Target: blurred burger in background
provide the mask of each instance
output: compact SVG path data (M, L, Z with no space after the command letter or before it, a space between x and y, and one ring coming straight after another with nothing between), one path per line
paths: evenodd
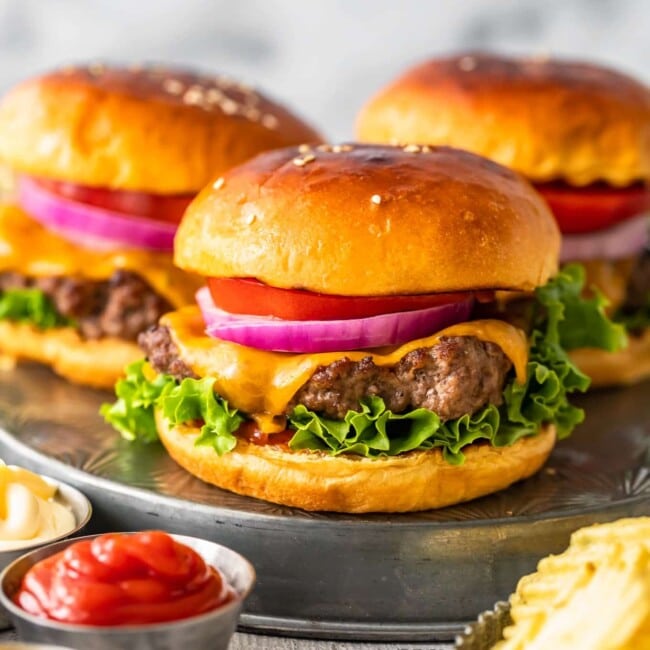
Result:
M597 385L635 382L650 375L650 254L648 250L648 213L650 198L650 90L641 83L615 71L590 64L538 59L516 59L480 54L467 54L428 61L406 72L369 101L358 116L357 133L362 142L412 142L431 145L451 145L481 154L519 172L531 181L550 205L563 235L561 262L580 261L587 271L586 291L605 294L609 313L626 328L629 335L629 347L613 352L588 348L572 350L573 358Z
M194 195L214 176L262 151L306 141L318 141L318 134L286 109L235 80L164 67L113 67L95 64L62 69L24 82L8 93L0 104L0 159L14 172L12 193L0 207L0 351L7 356L42 361L70 380L95 386L112 386L126 364L138 357L137 336L166 312L193 301L197 279L172 266L173 237L182 214Z
M571 267L556 275L561 236L546 204L526 181L510 170L478 156L447 147L342 145L291 148L265 153L233 169L200 193L185 213L175 241L175 262L183 269L205 277L205 285L197 294L197 305L170 312L138 339L147 360L133 363L116 386L117 402L103 407L103 416L129 439L161 440L178 464L204 480L234 492L304 509L350 512L411 511L441 507L494 492L538 471L559 438L566 437L585 414L569 402L572 392L585 390L589 381L569 360L559 340L578 323L588 325L578 342L607 345L614 329L597 302L583 299L580 275ZM532 309L527 332L500 317L482 318L479 309L493 303L496 290L527 295Z

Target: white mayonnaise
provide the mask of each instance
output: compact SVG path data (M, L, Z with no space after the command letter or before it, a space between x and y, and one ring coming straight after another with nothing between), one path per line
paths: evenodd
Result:
M76 525L75 517L67 506L55 500L57 487L36 474L22 468L4 465L0 460L0 551L8 551L49 541L72 531Z

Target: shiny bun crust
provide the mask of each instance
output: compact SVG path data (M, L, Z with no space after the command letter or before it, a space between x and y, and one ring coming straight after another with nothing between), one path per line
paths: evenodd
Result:
M92 186L166 194L198 192L212 177L264 150L319 140L317 133L285 108L234 80L161 67L123 68L92 65L56 71L24 82L8 93L0 104L0 158L21 172Z
M440 450L413 452L399 456L371 459L343 455L335 457L316 452L292 452L278 446L260 446L240 440L232 452L219 457L211 447L193 445L199 434L199 428L182 426L172 428L158 415L157 422L160 438L172 458L185 469L204 481L236 493L306 510L357 513L382 512L409 512L445 507L498 491L537 472L547 459L555 443L555 429L549 426L538 435L522 439L512 446L497 448L482 444L472 445L464 450L466 458L464 465L451 465L443 459Z
M359 140L371 142L410 142L454 146L478 153L516 170L536 182L563 179L574 185L585 185L599 180L621 186L650 178L650 91L647 86L613 70L589 64L557 60L517 59L477 54L468 54L429 61L409 70L373 98L362 110L356 123Z
M12 359L34 361L48 365L58 374L75 383L100 388L112 389L116 381L123 376L124 367L143 356L136 344L115 338L106 338L92 341L81 339L74 328L60 328L43 331L31 325L0 320L0 356Z
M592 388L620 385L629 385L650 378L650 328L646 328L640 336L629 336L629 343L627 348L611 353L604 350L589 348L578 349L570 352L571 359L579 368L592 379Z
M444 148L326 145L310 149L302 147L266 153L232 170L203 191L191 204L182 221L175 242L175 264L208 277L253 277L280 288L301 288L337 295L382 295L490 288L529 290L545 282L556 271L560 239L555 222L549 210L530 185L515 173L470 153Z

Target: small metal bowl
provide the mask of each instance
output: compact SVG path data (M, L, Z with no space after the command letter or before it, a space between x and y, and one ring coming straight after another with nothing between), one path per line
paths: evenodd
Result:
M486 611L479 615L477 621L467 626L462 634L457 636L455 640L455 648L465 650L489 650L497 643L503 639L503 630L513 622L510 616L510 605L506 602L498 601L492 610Z
M88 626L62 623L34 616L14 604L13 599L26 572L39 561L61 551L80 539L94 539L98 534L59 542L26 554L7 567L0 575L0 602L7 610L21 639L26 641L56 644L84 650L143 650L150 648L157 650L176 650L180 648L209 648L213 650L226 650L236 627L241 609L255 582L255 571L251 564L242 556L228 548L206 540L180 535L171 535L175 540L192 548L210 565L218 569L239 596L231 602L211 612L173 622L123 626Z
M0 571L17 559L33 550L44 547L50 544L79 534L88 523L92 514L92 506L86 496L75 488L45 476L41 476L48 482L56 485L58 490L55 496L56 501L69 507L74 515L76 525L74 529L66 533L45 541L41 541L22 545L18 548L11 550L0 551ZM0 606L0 630L11 627L11 621L6 615L4 608Z

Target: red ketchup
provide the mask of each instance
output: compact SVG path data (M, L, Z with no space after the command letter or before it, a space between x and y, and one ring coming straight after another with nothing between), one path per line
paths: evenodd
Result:
M234 592L216 569L207 565L194 550L176 541L165 532L152 531L133 534L105 534L94 539L76 542L61 552L39 562L26 573L14 601L28 613L60 622L83 625L114 626L153 623L180 620L213 610L233 600Z

